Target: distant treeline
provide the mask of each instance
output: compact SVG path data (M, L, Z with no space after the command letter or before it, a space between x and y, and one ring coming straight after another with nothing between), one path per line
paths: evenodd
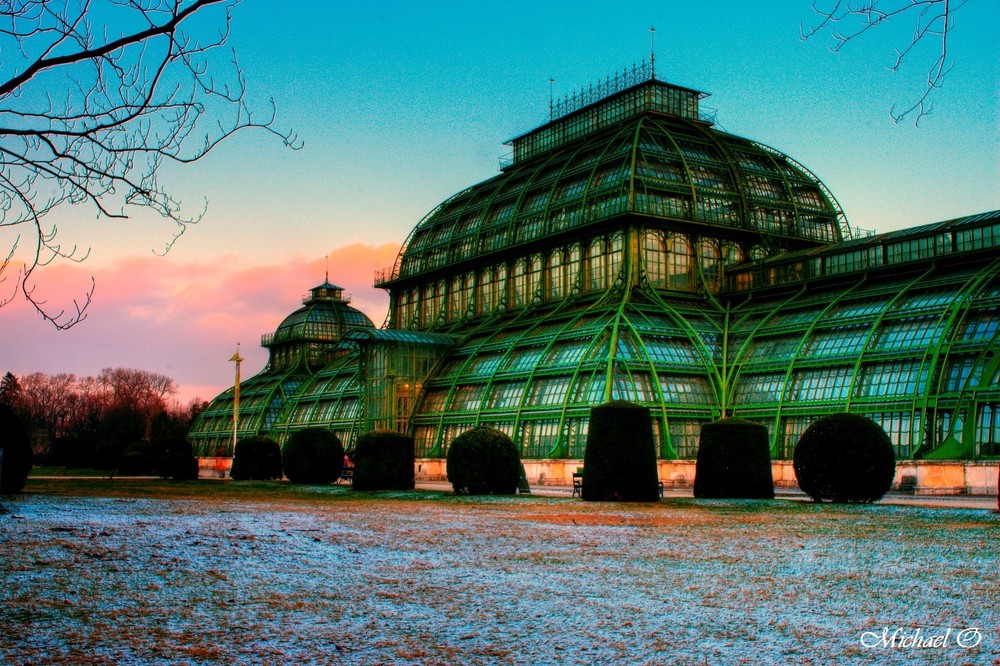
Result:
M26 425L37 464L113 468L126 447L143 442L148 443L163 439L184 437L193 419L206 403L195 400L184 408L168 401L177 390L172 378L148 371L120 368L103 370L97 377L80 377L70 374L50 375L35 373L18 377L7 371L0 382L0 403L8 404Z

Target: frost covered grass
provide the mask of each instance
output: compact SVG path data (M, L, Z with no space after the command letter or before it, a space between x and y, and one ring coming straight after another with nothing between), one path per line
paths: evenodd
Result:
M557 497L471 498L431 492L358 493L344 487L299 487L276 483L31 480L25 494L0 500L0 663L194 663L495 664L592 663L669 664L1000 663L1000 595L997 584L1000 519L990 511L883 506L837 506L785 501L665 500L651 505L595 503ZM924 648L866 644L885 630L941 636L951 629L946 646ZM978 627L982 639L973 647L958 646L954 632Z

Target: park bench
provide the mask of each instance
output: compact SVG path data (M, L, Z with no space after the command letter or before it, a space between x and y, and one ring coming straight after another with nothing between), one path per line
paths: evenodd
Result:
M577 472L572 475L573 487L573 491L572 496L582 498L583 476L582 472ZM663 499L664 493L664 484L663 480L658 480L658 489L659 497Z

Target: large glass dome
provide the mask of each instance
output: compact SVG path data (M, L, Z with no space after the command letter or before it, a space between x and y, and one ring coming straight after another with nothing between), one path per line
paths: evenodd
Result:
M685 90L652 79L513 140L515 159L500 175L458 193L437 207L416 226L401 252L392 278L408 278L448 267L453 271L464 262L475 262L531 242L542 242L585 230L598 222L620 216L642 216L645 224L677 229L713 227L713 232L751 243L765 240L770 248L790 249L846 240L846 221L834 197L816 176L790 157L766 145L717 130L698 114L676 115L666 102L658 106L656 97ZM642 113L629 121L601 127L602 116L618 117L621 107ZM598 129L572 131L579 116L597 115L590 124ZM537 145L554 144L546 151Z

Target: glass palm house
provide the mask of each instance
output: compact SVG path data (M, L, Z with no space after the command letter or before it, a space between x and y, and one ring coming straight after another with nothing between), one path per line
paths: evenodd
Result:
M1000 454L1000 210L877 235L852 230L832 193L804 165L766 145L718 130L700 104L706 93L660 81L646 65L631 68L551 107L549 122L510 141L512 155L496 176L459 192L433 209L412 229L393 266L377 274L375 283L391 295L387 322L379 329L329 281L311 290L301 307L261 340L271 357L263 371L242 383L236 437L262 434L283 442L295 430L317 425L335 431L348 449L361 433L384 427L413 435L418 459L441 459L456 436L477 425L493 426L512 436L525 460L582 460L591 406L618 398L650 406L661 459L694 459L701 425L724 416L742 417L768 426L774 459L789 458L799 435L820 415L847 410L872 417L889 433L900 459L979 459ZM188 435L200 457L232 456L234 389L215 397Z

